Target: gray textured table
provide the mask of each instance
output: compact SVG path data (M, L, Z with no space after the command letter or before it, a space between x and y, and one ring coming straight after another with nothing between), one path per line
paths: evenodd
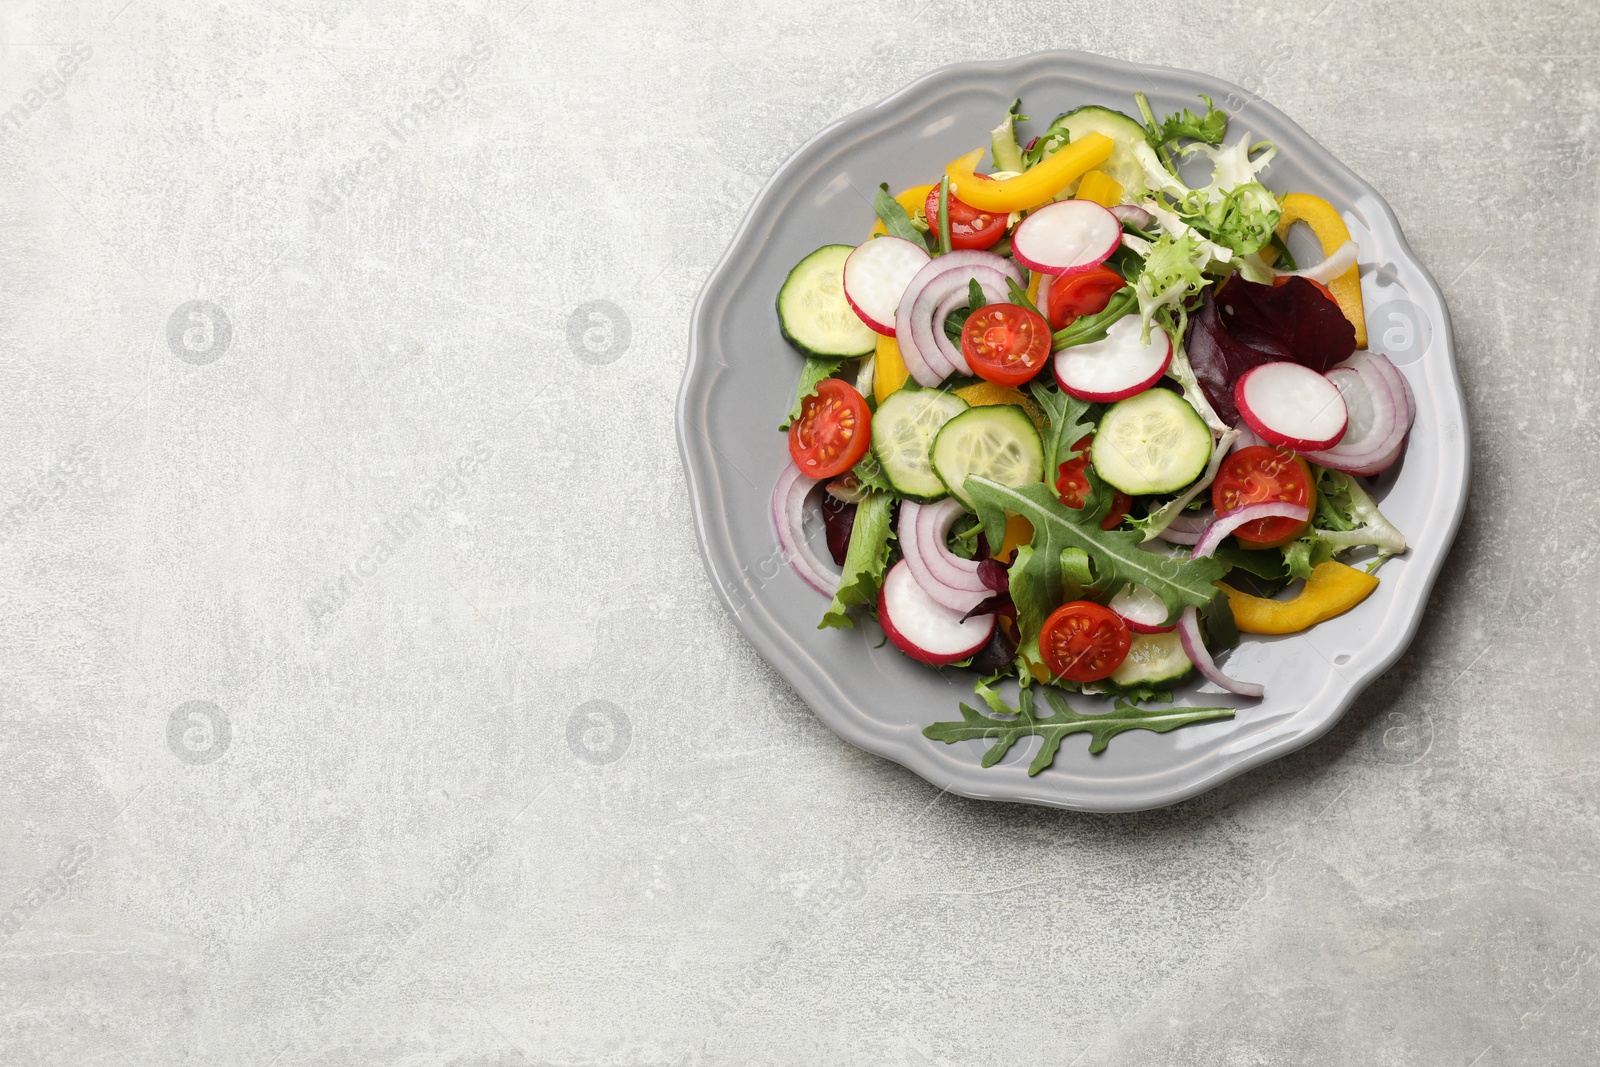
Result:
M1600 737L1595 715L1596 402L1600 13L1580 0L1497 6L1306 0L1197 13L1195 5L881 4L552 5L516 0L9 3L0 15L0 598L0 908L0 1059L8 1064L1170 1064L1581 1064L1600 1047ZM716 603L697 557L671 425L692 299L761 181L812 131L949 59L1009 56L1050 45L1197 68L1246 84L1280 106L1387 196L1451 302L1474 425L1475 493L1415 647L1328 739L1176 810L1103 818L961 801L835 739L751 652Z

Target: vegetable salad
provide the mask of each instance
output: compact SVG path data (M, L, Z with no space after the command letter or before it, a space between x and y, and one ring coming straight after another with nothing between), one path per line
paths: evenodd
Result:
M1158 707L1193 673L1242 698L1263 696L1262 684L1230 675L1215 660L1247 634L1291 634L1356 608L1378 586L1377 567L1407 546L1362 482L1398 463L1416 410L1410 384L1384 355L1367 350L1355 244L1335 207L1309 193L1274 194L1260 180L1277 150L1244 134L1228 141L1228 116L1211 104L1157 119L1142 93L1134 98L1139 118L1095 105L1064 112L1024 141L1018 100L991 133L989 145L957 157L934 182L876 194L877 223L860 244L826 244L796 264L776 296L781 334L805 359L785 423L791 460L771 498L780 546L800 576L830 600L820 626L845 628L872 617L898 651L929 666L968 668L988 714L962 704L962 721L935 723L924 732L937 741L991 738L987 767L1025 735L1045 738L1029 774L1048 767L1066 733L1089 732L1094 753L1125 729L1165 730L1233 715L1233 708ZM1294 223L1306 223L1322 245L1322 261L1300 270L1284 239ZM828 552L813 549L803 529L807 500L820 490ZM1112 711L1085 716L1064 703L1066 692L1115 695ZM1190 187L1175 162L1193 155L1210 160L1210 181ZM998 684L1010 676L1022 687L1018 707L1004 703Z

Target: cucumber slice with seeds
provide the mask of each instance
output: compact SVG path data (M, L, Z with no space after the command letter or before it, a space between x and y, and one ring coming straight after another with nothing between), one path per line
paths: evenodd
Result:
M1112 405L1102 418L1091 447L1091 460L1096 473L1113 487L1134 496L1177 492L1195 480L1206 468L1213 447L1210 432L1194 408L1178 394L1165 389L1153 388Z
M944 484L933 470L930 457L936 437L947 423L968 409L965 400L941 390L905 387L891 394L878 406L871 423L872 448L888 481L903 496L921 502L932 502L947 496Z
M932 449L932 467L948 490L970 510L976 509L965 487L966 478L976 475L1009 487L1019 487L1042 480L1044 466L1042 445L1038 433L1022 407L1014 405L992 405L971 408L951 419L939 432Z
M1116 686L1129 687L1141 685L1162 688L1178 682L1194 668L1184 650L1179 634L1175 632L1152 634L1134 633L1127 656L1108 680Z
M804 258L792 269L778 294L777 307L782 333L786 340L805 355L823 359L842 359L859 357L875 352L878 335L860 319L848 302L843 287L844 262L854 250L853 246L840 244L822 247Z

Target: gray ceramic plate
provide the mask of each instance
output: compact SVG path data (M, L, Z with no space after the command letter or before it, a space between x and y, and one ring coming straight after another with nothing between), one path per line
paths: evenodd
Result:
M742 632L830 727L849 742L907 767L936 785L970 797L1101 811L1131 811L1175 803L1309 743L1327 731L1369 683L1396 661L1415 632L1464 508L1468 482L1468 437L1446 309L1434 282L1408 248L1393 213L1376 192L1279 111L1232 84L1192 72L1141 66L1076 52L1050 52L1006 62L964 64L940 69L879 104L844 118L801 147L767 183L698 298L678 411L678 430L704 564ZM979 767L985 742L936 743L920 734L932 722L959 718L958 701L972 701L970 672L930 670L883 646L875 624L848 631L816 629L826 603L782 562L769 516L769 491L787 462L785 436L775 431L791 400L801 361L779 336L774 297L792 264L823 243L862 241L874 219L868 196L884 180L897 189L930 179L953 157L981 144L1013 98L1022 96L1027 114L1043 118L1089 102L1131 112L1136 91L1145 91L1159 114L1196 104L1195 93L1207 93L1231 113L1230 140L1244 130L1278 145L1279 155L1265 176L1270 188L1313 192L1339 207L1361 249L1361 273L1372 348L1390 354L1414 387L1419 411L1403 465L1382 477L1378 494L1384 510L1408 535L1410 552L1384 565L1380 588L1362 606L1301 636L1247 639L1222 661L1231 675L1266 684L1264 700L1239 702L1207 684L1188 684L1176 696L1184 704L1240 703L1233 720L1188 727L1163 735L1134 731L1117 736L1103 754L1090 756L1084 735L1068 737L1052 767L1030 779L1025 770L1040 741L1028 738L992 769ZM1073 706L1094 711L1098 702L1078 697Z

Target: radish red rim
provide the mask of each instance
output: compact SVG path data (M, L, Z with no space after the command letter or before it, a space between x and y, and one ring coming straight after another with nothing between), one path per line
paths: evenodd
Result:
M699 298L691 324L689 365L679 397L678 432L701 549L708 573L736 625L827 725L855 745L904 765L942 789L973 797L1100 811L1129 811L1174 803L1305 745L1329 730L1361 690L1397 659L1414 632L1461 516L1469 476L1466 412L1454 370L1449 318L1437 288L1407 246L1392 213L1375 192L1272 106L1213 77L1057 51L1000 63L966 64L940 70L886 101L825 130L800 149L764 188ZM963 673L930 671L880 643L879 632L817 631L818 597L784 564L771 529L767 495L788 458L772 429L772 414L792 401L793 377L773 373L773 356L785 344L771 319L771 296L793 263L824 239L857 243L872 224L871 212L851 188L870 189L881 180L908 185L948 163L952 138L977 148L1013 97L1039 98L1042 111L1088 103L1121 108L1132 92L1145 91L1158 112L1193 105L1196 93L1243 102L1232 121L1280 147L1268 187L1311 191L1337 206L1361 247L1362 283L1368 309L1402 297L1416 307L1428 327L1429 347L1402 367L1404 387L1415 392L1417 417L1404 457L1377 482L1378 503L1407 533L1412 551L1388 564L1361 620L1325 622L1309 635L1247 643L1224 664L1231 675L1270 682L1267 698L1241 704L1233 720L1187 727L1170 735L1128 733L1095 758L1081 745L1064 744L1050 770L1030 779L1025 766L1035 746L1022 743L995 767L980 768L980 744L931 745L919 730L970 695ZM1187 681L1175 690L1180 704L1229 703L1207 686Z

